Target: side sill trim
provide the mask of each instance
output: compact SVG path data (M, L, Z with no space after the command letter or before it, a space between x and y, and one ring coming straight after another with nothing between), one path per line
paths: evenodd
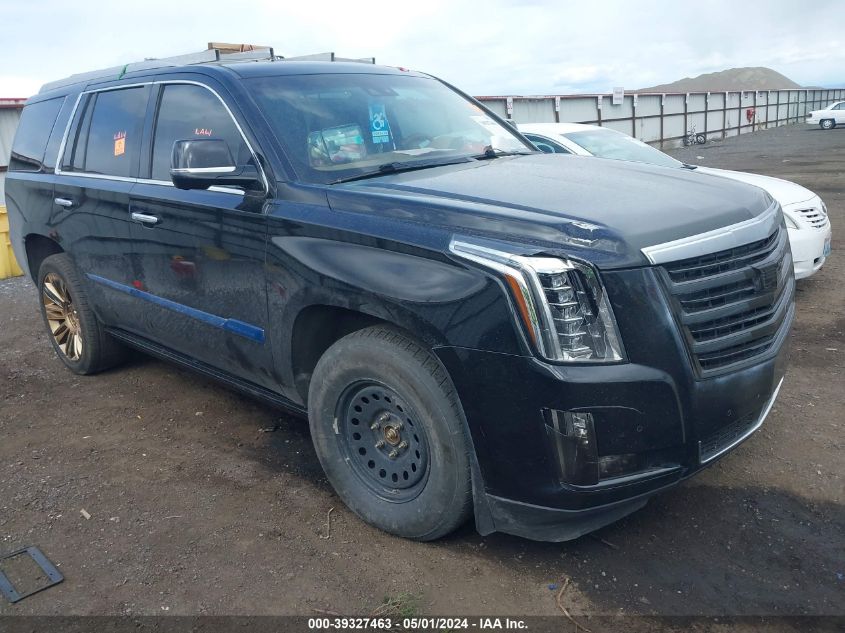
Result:
M93 281L129 295L152 303L210 325L262 344L265 342L265 331L261 328L236 319L230 319L211 314L158 296L111 280L97 275L87 273L86 277Z
M107 328L108 333L129 345L168 362L175 363L228 386L295 415L307 418L307 408L295 402L288 399L279 393L242 379L234 375L201 362L167 348L142 337L123 330L112 328Z

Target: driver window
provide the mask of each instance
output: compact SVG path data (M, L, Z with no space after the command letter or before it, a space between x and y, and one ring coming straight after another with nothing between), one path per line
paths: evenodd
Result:
M197 138L213 138L226 140L231 154L239 165L252 163L252 157L248 147L229 113L217 97L205 87L189 84L166 84L163 89L158 110L152 152L152 162L151 179L170 182L171 153L175 141Z

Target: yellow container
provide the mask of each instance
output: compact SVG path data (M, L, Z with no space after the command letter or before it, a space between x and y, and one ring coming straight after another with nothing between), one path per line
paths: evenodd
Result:
M11 244L9 234L9 226L6 206L0 206L0 279L22 275L23 273L14 255Z

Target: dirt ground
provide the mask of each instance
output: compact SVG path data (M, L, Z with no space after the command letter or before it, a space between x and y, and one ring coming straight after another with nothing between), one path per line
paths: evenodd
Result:
M423 545L394 538L363 524L343 506L327 483L311 447L306 424L166 363L140 356L124 367L89 379L69 374L55 357L38 316L34 288L22 278L0 282L0 553L35 544L60 566L65 582L13 606L0 598L0 614L317 614L319 610L367 615L388 597L398 598L419 614L560 614L550 584L572 579L565 602L575 614L734 615L845 615L845 535L843 429L845 418L845 239L845 128L826 132L798 124L672 152L688 162L757 172L792 179L819 193L827 203L834 228L833 254L820 274L798 284L797 320L791 341L792 362L779 399L761 431L718 464L674 490L653 499L646 508L594 535L564 544L537 543L503 535L481 538L470 525L442 541Z

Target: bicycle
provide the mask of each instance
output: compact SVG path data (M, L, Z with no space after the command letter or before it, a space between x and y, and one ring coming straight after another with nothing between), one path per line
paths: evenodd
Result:
M688 146L698 144L706 144L706 136L700 133L696 133L694 124L692 125L691 130L688 131L686 136L682 140L684 146Z

